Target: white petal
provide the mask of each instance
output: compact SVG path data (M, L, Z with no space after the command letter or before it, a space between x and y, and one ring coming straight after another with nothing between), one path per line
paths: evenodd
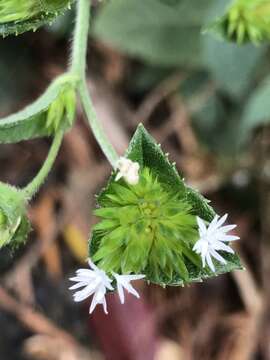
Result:
M70 287L69 286L69 290L74 290L84 286L86 286L90 283L88 282L79 282L75 284Z
M225 244L220 241L218 242L216 242L213 247L214 250L221 251L219 250L224 251L230 253L234 253L234 250L232 248Z
M95 296L94 296L91 303L89 310L89 314L92 314L97 304L98 304L96 300Z
M84 276L76 276L68 279L71 281L75 282L79 282L86 281L88 282L92 280L88 277Z
M204 222L201 218L197 216L196 219L197 219L197 223L199 227L199 229L202 233L202 234L206 233L206 226Z
M125 301L124 292L122 285L118 282L117 283L117 287L118 293L120 300L121 304L124 304Z
M106 302L105 295L106 291L104 287L100 287L95 293L93 297L89 311L90 315L93 312L97 304L103 304L103 307L106 314L107 309L106 308ZM105 307L104 305L105 303Z
M141 274L137 274L139 275L120 275L122 279L124 279L126 281L130 281L139 280L145 278L145 275Z
M207 241L202 241L201 246L201 256L204 257L205 257L209 250L209 245Z
M222 234L218 236L219 241L229 242L239 240L240 238L240 237L232 235L228 235Z
M106 293L106 288L102 285L100 285L95 293L96 298L99 304L100 303L101 303Z
M127 283L125 286L125 289L130 293L135 296L135 297L140 298L140 296L138 292L133 288L131 284Z
M133 173L125 175L125 177L124 177L127 183L131 185L137 185L139 181L139 176L136 174L131 174Z
M201 239L200 239L194 244L193 248L193 252L194 251L198 253L201 253L203 245L205 242L205 240Z
M117 283L117 287L120 299L120 301L123 305L124 301L124 289L125 289L130 293L134 295L134 296L138 298L140 297L138 293L133 287L130 283L132 281L141 279L145 277L146 276L142 274L134 275L121 275L114 273L113 274L116 279Z
M77 275L79 275L93 277L95 276L95 272L93 270L87 269L78 269L76 272Z
M210 268L213 272L215 272L215 268L210 255L211 254L207 253L206 258L207 263Z
M98 267L90 260L92 259L88 259L88 261L89 267L95 271L99 271Z
M108 314L107 307L106 299L104 295L104 297L102 301L103 309L105 314Z
M225 259L219 254L214 250L212 248L211 253L211 255L217 260L225 265L227 263Z
M215 230L216 230L217 224L219 217L217 214L209 225L207 230L209 234L210 233Z
M84 290L78 291L73 295L75 303L76 302L80 302L91 296L95 291L95 287L89 286L88 286L83 289Z
M238 226L236 225L227 225L220 227L219 231L225 232L225 233L234 229Z
M217 228L220 228L225 222L228 216L228 214L226 214L222 216L218 221L216 225Z

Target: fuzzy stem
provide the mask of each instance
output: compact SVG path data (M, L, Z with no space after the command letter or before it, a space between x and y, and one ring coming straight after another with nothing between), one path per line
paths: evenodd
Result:
M97 141L106 157L113 167L115 167L118 156L115 150L106 135L102 127L99 122L90 97L87 85L86 76L86 67L87 47L90 19L91 1L89 0L78 0L77 7L77 15L73 43L72 56L72 60L70 69L73 74L80 78L78 88L81 101L84 110L89 124Z
M70 68L71 72L77 75L81 79L83 79L85 75L86 69L87 49L90 18L91 4L91 0L78 0L77 5L76 23L74 32L73 41L71 60L71 64Z
M98 121L97 115L93 106L92 101L89 95L86 79L84 79L79 86L79 92L81 100L82 105L89 123L94 135L102 150L114 169L116 167L116 163L119 157L112 145L109 141Z
M59 130L55 135L49 152L46 159L37 175L35 177L26 187L22 189L22 191L27 199L31 199L39 189L44 182L50 171L54 163L60 148L62 141L64 133L64 131L63 130Z

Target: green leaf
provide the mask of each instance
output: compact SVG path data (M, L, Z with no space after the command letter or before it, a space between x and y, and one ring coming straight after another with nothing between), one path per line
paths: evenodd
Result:
M217 41L209 35L205 35L203 38L203 58L206 69L208 68L219 88L225 91L233 97L239 97L243 96L251 82L253 73L257 69L258 63L265 53L266 49L265 47L256 47L252 45L244 45L240 47L230 43Z
M246 105L242 116L240 120L240 127L238 132L240 137L239 138L239 143L244 144L248 139L251 134L251 131L255 128L261 125L266 124L270 122L270 77L268 77L252 94L248 100Z
M55 80L48 88L42 96L38 98L35 102L18 112L4 118L0 119L0 143L13 143L25 140L40 137L52 135L52 129L47 124L48 110L53 103L66 86L75 80L68 75L64 75ZM67 120L70 126L70 113Z
M169 6L163 2L155 0L140 1L136 0L113 0L104 5L96 19L94 26L94 35L106 43L108 43L129 54L143 59L151 63L166 66L188 65L192 66L200 64L201 45L200 40L200 31L201 27L204 23L209 7L216 0L206 0L202 1L192 0L183 0L179 1L173 6Z
M209 222L214 218L216 212L209 206L209 201L197 192L186 185L176 170L175 166L170 163L167 156L163 153L159 146L149 134L143 126L139 125L131 141L128 149L126 153L126 157L139 163L141 169L150 169L151 173L158 178L159 183L171 194L178 194L179 198L183 198L183 203L188 204L186 212L190 206L191 214L199 216ZM170 242L167 242L167 256L172 251L180 251L179 256L175 261L179 266L179 262L184 261L177 271L171 262L166 264L166 269L162 275L158 269L158 262L163 266L165 260L159 254L159 247L155 246L156 252L151 258L151 263L146 264L145 273L147 276L147 280L157 284L178 285L194 282L237 269L241 269L240 261L237 255L233 255L226 253L221 254L228 261L225 266L219 263L215 262L216 270L215 274L207 268L203 268L199 266L200 260L196 254L190 251L185 239L179 238L174 244L170 235ZM111 219L125 217L129 210L122 210L121 206L115 211L107 197L111 190L115 185L115 174L113 174L107 186L98 197L97 201L102 208L96 211L97 216ZM102 241L104 234L100 231L94 230L89 245L89 256L95 258L95 254L102 252ZM142 260L133 254L133 248L126 251L123 260L122 268L132 271ZM135 233L133 239L139 242L134 243L134 248L138 250L138 246L143 246L140 255L148 248L139 240L146 239L144 230L139 238ZM194 241L194 224L187 225L189 221L189 216L184 214L182 219L191 231L191 240ZM164 248L162 244L166 243L166 233L160 235L165 239L159 243L164 252ZM126 263L124 259L132 259L132 255L134 257L133 264ZM102 263L98 264L109 268L109 263ZM144 244L151 244L152 239L148 239ZM147 223L142 225L142 230L147 228ZM136 229L136 233L140 233L140 228ZM170 281L167 280L171 273L172 275ZM119 249L118 256L123 252ZM117 266L116 259L113 266ZM172 216L169 221L174 221ZM124 238L128 237L129 231ZM104 228L108 225L106 221ZM157 195L160 196L157 188ZM135 228L128 226L128 229ZM98 229L103 229L102 225ZM167 227L168 232L171 227ZM181 215L177 213L175 216ZM137 218L136 214L133 218Z
M0 7L0 35L5 36L12 34L16 34L17 35L30 30L34 31L41 26L45 24L49 24L53 21L67 9L70 9L71 3L75 0L46 0L42 1L32 0L1 0Z

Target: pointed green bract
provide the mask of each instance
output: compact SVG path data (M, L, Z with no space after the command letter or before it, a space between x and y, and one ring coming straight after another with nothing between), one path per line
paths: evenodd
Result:
M19 34L31 30L35 30L39 27L45 24L50 23L58 16L62 14L67 9L71 7L73 0L5 0L0 1L0 35L6 36L12 34Z
M142 125L139 125L126 153L126 157L140 164L140 179L138 185L129 185L123 179L115 183L115 174L113 174L107 186L98 197L98 208L95 213L101 221L94 227L89 249L91 258L100 267L109 273L113 271L119 273L143 273L149 281L163 285L181 285L230 271L241 267L238 257L234 255L222 254L227 261L226 266L216 263L216 274L212 273L209 268L202 268L201 259L192 249L199 237L196 221L196 215L210 223L215 214L208 201L195 191L186 186L174 167Z
M56 79L48 88L43 95L30 105L16 113L1 119L0 120L0 143L14 143L25 140L46 136L53 135L60 125L67 129L69 129L73 122L75 113L76 104L75 85L77 80L68 74L66 74Z
M21 192L14 187L0 182L0 248L4 246L9 245L13 248L17 247L25 241L30 230L30 225L28 219L26 215L26 200Z

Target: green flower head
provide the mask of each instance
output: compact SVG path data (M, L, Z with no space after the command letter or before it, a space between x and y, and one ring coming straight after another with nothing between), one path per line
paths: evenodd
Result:
M12 245L10 246L15 247L24 242L29 231L30 227L26 214L26 202L24 197L20 191L15 188L5 184L0 183L0 248L7 245Z
M210 26L208 30L213 31L218 33L228 40L242 44L247 42L251 42L256 44L270 40L270 5L269 0L236 0L229 8L224 16L217 20L214 24Z
M100 248L95 254L93 258L101 268L108 272L125 273L133 272L146 274L157 282L162 276L166 282L171 281L175 272L185 281L188 277L188 271L185 265L185 258L189 259L195 266L200 264L199 258L191 251L198 236L197 233L195 216L191 214L191 206L182 198L181 193L176 193L166 190L148 168L141 170L139 183L131 186L124 180L119 183L112 184L106 196L106 206L96 210L95 214L103 219L95 226L95 230L99 232L102 237Z
M117 172L113 173L107 186L97 198L99 207L94 213L100 220L93 229L89 250L89 256L96 266L106 272L109 276L133 274L143 274L148 281L163 285L182 285L233 270L241 267L238 257L232 252L228 254L221 254L225 258L219 263L215 262L213 266L209 258L211 249L213 256L218 256L213 250L221 248L222 244L216 242L210 250L205 249L205 242L201 234L206 234L211 241L215 240L211 232L217 219L213 210L201 195L187 186L167 158L141 124L137 130L129 146L126 156L119 159L116 165ZM214 222L209 231L198 228L198 218L202 219L208 223Z

